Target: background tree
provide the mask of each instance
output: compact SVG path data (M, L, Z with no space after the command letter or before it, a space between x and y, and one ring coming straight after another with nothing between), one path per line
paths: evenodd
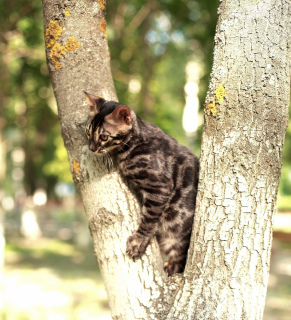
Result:
M84 90L102 95L107 99L117 99L111 76L105 26L105 1L92 2L73 1L55 4L44 0L44 14L47 54L54 90L58 104L62 133L69 156L72 173L79 190L88 218L96 255L103 275L112 313L114 319L153 318L182 319L220 319L261 318L263 310L267 284L270 254L272 218L274 213L281 166L282 150L285 131L287 127L290 80L289 22L290 5L284 1L279 3L272 0L264 0L253 3L246 1L220 2L214 62L207 100L201 158L201 168L197 207L193 233L193 241L189 251L187 267L183 276L167 279L163 273L156 245L152 244L141 259L134 262L125 255L126 239L135 228L138 217L138 205L116 172L107 172L101 160L89 153L83 129L87 116L87 107L80 92Z

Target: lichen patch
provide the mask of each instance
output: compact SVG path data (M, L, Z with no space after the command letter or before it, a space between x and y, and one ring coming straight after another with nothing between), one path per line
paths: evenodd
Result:
M68 38L68 40L65 46L68 51L73 52L78 48L80 48L80 42L77 42L75 38L76 37L72 37Z
M70 37L67 42L64 46L58 42L57 42L60 38L62 34L62 28L57 20L52 20L46 29L45 36L46 47L51 48L50 55L51 58L55 65L57 71L63 67L61 63L60 64L60 60L68 51L73 53L76 49L80 48L80 42L76 41L75 37ZM69 8L65 10L65 15L68 17L70 14L70 10Z
M64 12L65 16L69 17L70 15L70 10L72 9L68 8L64 10Z
M207 104L208 109L211 113L214 117L217 113L217 110L215 104L215 102L210 102L212 103Z
M218 102L222 102L225 95L225 87L224 89L223 85L219 85L221 86L218 86L214 92L216 96L216 101Z
M103 11L106 9L106 0L98 0L100 10Z
M62 28L57 20L53 20L52 22L51 20L46 30L45 35L45 39L46 47L48 48L52 48L60 37L62 33Z
M104 19L102 19L100 23L100 30L103 32L103 36L106 37L106 20Z
M75 174L76 178L78 178L81 170L80 165L80 163L79 163L74 160L72 165L73 169L73 173Z
M67 51L66 48L58 43L55 43L55 44L51 50L50 55L50 56L55 64L56 70L58 70L62 68L63 67L60 62L60 59L65 55Z

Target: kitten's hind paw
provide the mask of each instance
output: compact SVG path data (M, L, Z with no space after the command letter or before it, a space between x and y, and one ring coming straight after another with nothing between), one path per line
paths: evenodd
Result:
M164 265L164 271L168 274L166 275L170 276L176 273L182 273L184 271L184 267L180 264L171 263L169 262L165 262Z
M135 234L134 234L128 238L127 243L127 249L126 251L128 255L134 258L135 257L139 257L144 253L149 242L149 239L140 237Z

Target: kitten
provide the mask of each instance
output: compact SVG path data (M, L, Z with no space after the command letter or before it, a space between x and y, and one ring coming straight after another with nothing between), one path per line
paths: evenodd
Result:
M187 148L181 145L174 139L166 134L160 129L154 125L141 120L131 109L126 106L113 101L107 101L102 98L86 93L90 103L91 115L86 131L89 142L89 149L96 154L106 155L110 154L115 161L122 177L137 196L141 206L141 221L139 227L127 241L127 254L133 257L140 257L145 251L152 237L156 236L161 252L165 254L168 260L164 265L165 272L170 275L184 271L191 234L196 198L198 180L199 160Z

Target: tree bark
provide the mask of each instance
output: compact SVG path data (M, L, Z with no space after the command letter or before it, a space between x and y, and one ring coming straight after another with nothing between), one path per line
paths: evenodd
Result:
M201 167L193 232L186 269L183 275L167 278L164 273L158 248L154 240L140 260L134 261L126 255L126 241L137 226L139 215L139 205L115 170L109 172L101 160L88 150L84 129L88 116L88 110L82 90L101 95L108 99L117 99L110 71L110 58L107 44L105 24L105 0L93 1L86 0L78 1L43 0L47 59L58 107L63 138L67 149L73 177L81 195L87 216L96 254L107 292L113 319L262 319L268 278L270 256L272 224L280 175L283 142L288 120L288 110L290 83L290 20L290 5L288 1L262 0L258 1L244 0L221 1L215 43L214 62L205 109L205 122L201 152Z
M88 219L95 252L104 281L108 296L111 311L113 319L157 319L165 317L169 308L172 296L171 292L175 290L175 283L180 279L168 279L162 268L162 263L158 248L155 242L151 244L142 258L134 261L126 255L126 243L127 239L137 227L139 216L139 205L115 170L109 172L101 160L88 150L88 144L85 134L85 127L89 114L89 108L85 101L84 91L103 96L106 100L117 100L110 69L110 57L106 38L105 19L105 1L73 0L74 1L43 0L44 20L47 60L57 103L62 134L67 151L73 177L81 196ZM73 36L76 43L74 52L65 51L66 45Z
M205 121L201 151L201 160L196 212L194 221L193 242L188 254L188 262L184 275L185 283L179 290L172 308L167 319L262 319L268 282L273 217L276 209L277 194L282 162L282 153L285 133L288 123L288 110L290 95L290 10L290 1L265 0L261 1L220 1L215 41L214 61L205 109Z

